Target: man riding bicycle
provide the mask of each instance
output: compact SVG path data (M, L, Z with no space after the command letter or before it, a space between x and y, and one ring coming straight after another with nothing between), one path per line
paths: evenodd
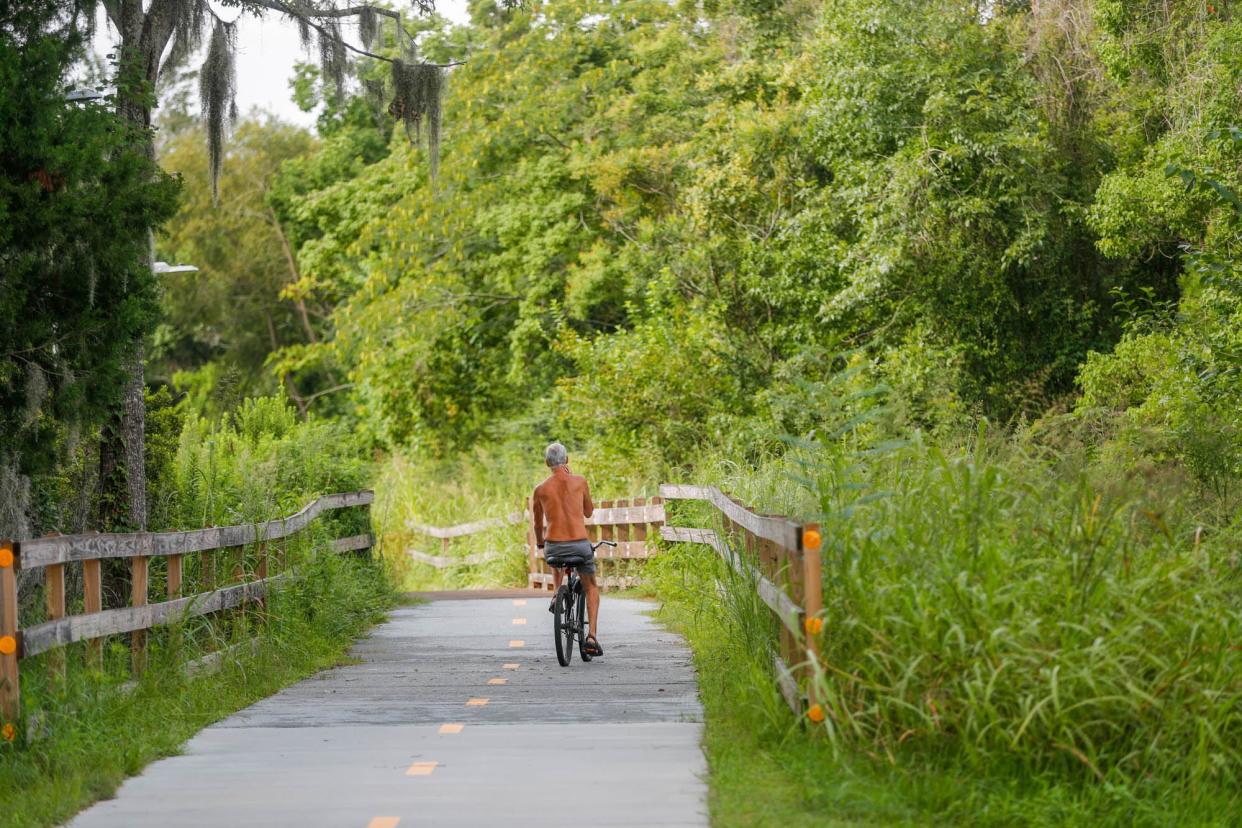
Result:
M574 566L586 590L591 634L585 638L584 649L589 656L601 656L603 651L597 639L600 596L595 577L594 552L588 539L585 520L593 514L593 507L586 478L569 472L567 449L555 441L545 450L545 461L551 472L550 476L533 491L532 506L536 547L543 551L548 565L554 568L554 592L559 593L568 566ZM555 599L548 611L553 611Z

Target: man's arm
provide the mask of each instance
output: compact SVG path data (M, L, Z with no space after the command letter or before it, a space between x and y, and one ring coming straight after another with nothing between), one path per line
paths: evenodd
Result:
M544 511L540 499L537 494L532 497L532 518L534 526L534 531L537 548L543 548L544 544Z
M591 517L593 513L594 508L589 489L589 484L584 478L583 499L583 513L585 517Z

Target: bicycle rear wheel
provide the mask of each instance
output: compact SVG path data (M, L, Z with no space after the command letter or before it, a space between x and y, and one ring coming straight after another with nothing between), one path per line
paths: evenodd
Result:
M568 667L572 659L574 628L574 622L572 610L573 604L572 595L564 584L558 592L554 601L554 633L555 645L558 661L563 667Z

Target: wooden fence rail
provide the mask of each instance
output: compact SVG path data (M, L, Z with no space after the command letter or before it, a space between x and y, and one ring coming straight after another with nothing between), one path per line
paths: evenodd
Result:
M268 574L273 558L268 544L301 532L318 516L330 510L370 506L374 496L370 490L321 496L291 516L261 523L209 528L184 532L99 534L85 534L0 542L0 730L11 734L20 708L19 661L80 641L88 641L88 658L99 664L103 636L130 633L134 670L140 672L145 662L145 631L188 618L238 607L265 597L271 586L287 574ZM44 588L48 621L23 629L18 629L16 571L44 568ZM131 577L130 607L102 610L101 560L129 559ZM229 577L237 583L216 587L216 568L210 552L249 546L257 543L258 560L252 576L248 581L240 553ZM84 575L83 614L66 615L64 566L81 561ZM205 591L182 596L184 556L203 552L202 579ZM151 557L167 558L166 601L149 603L149 566ZM367 551L374 544L371 533L333 540L331 550L337 553ZM283 566L283 553L275 556L276 567ZM52 669L64 669L62 660Z
M664 526L661 536L667 541L702 543L712 547L736 570L752 579L760 597L780 623L778 652L774 656L774 667L780 689L791 709L800 714L803 708L801 685L812 711L820 715L823 708L817 708L812 676L819 657L818 639L822 628L822 567L819 530L817 524L800 524L786 517L760 514L715 487L666 484L660 487L661 496L668 500L695 500L711 503L720 513L725 530L724 537L712 530Z
M648 528L657 529L664 521L664 508L661 498L637 498L601 502L586 521L591 541L612 540L618 544L616 548L602 547L595 555L599 561L640 560L649 557L654 549L648 545ZM415 562L441 569L457 566L475 565L501 557L505 552L496 550L455 557L449 554L452 539L527 522L528 584L534 587L551 589L553 576L534 546L533 533L529 524L531 513L528 501L521 510L504 515L446 527L425 524L410 520L404 524L413 531L441 540L441 555L436 555L413 549L406 550L406 555ZM631 587L639 583L636 576L615 577L601 574L597 582L605 589Z

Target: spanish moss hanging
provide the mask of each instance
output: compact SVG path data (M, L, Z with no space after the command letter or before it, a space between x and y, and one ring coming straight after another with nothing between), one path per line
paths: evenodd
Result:
M441 117L441 99L443 80L443 68L435 64L421 63L410 64L400 60L394 60L392 66L392 77L394 97L389 107L389 114L403 122L407 135L416 142L421 141L425 132L430 172L433 179L438 171Z
M200 81L200 94L208 141L209 171L211 179L213 202L218 200L220 174L222 166L227 118L231 122L237 119L237 110L235 100L236 78L234 53L235 43L235 30L233 24L227 24L217 19L210 41L206 58L202 67Z

